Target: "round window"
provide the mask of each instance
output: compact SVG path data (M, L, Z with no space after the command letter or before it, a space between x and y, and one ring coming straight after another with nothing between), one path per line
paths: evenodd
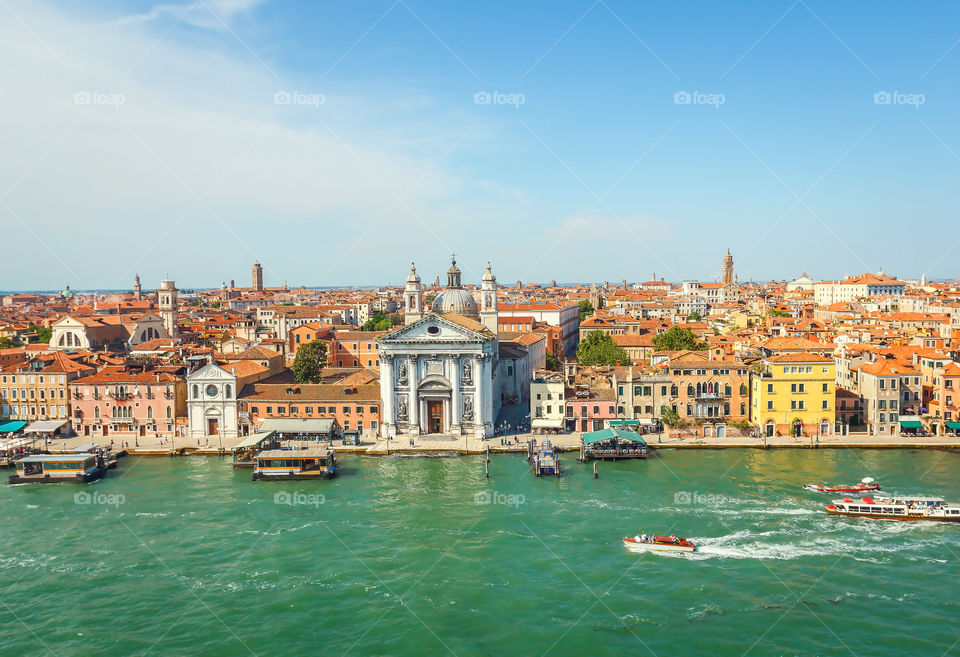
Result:
M211 384L206 387L206 394L210 397L214 397L216 396L218 391L216 386L212 384Z
M436 335L440 333L440 328L436 326L429 326L427 329L428 334L432 335Z

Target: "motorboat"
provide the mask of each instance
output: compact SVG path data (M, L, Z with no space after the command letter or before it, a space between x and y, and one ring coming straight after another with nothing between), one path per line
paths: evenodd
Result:
M633 551L652 551L675 552L694 552L697 546L690 540L673 535L669 536L649 535L642 534L632 537L625 537L623 540L624 545L629 549Z
M831 485L808 484L803 486L804 489L812 492L825 493L858 493L876 490L881 490L879 485L872 477L865 477L861 482L851 485L842 484L830 486Z

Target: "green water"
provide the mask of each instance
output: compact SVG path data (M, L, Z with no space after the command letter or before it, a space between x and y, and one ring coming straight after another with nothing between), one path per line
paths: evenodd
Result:
M535 479L521 457L493 457L490 480L483 479L483 458L342 458L341 477L323 482L250 482L250 473L218 458L128 458L103 481L90 485L25 485L0 487L3 522L0 555L0 655L52 655L607 655L927 655L958 654L960 527L833 518L821 512L827 497L805 492L799 485L810 482L852 482L871 474L890 492L938 494L960 501L956 454L930 451L668 450L652 461L600 465L600 478L565 454L561 479ZM703 549L693 556L634 554L624 550L619 539L642 529L693 537ZM477 504L475 494L488 490L494 503Z

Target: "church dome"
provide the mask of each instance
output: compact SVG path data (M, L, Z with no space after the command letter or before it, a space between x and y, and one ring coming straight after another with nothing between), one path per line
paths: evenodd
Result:
M432 312L440 314L451 312L473 319L479 320L479 313L477 303L471 294L462 288L447 288L442 293L437 296L432 305Z

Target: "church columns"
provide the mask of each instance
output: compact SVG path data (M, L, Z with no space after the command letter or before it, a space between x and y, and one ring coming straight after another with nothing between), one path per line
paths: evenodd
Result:
M393 356L388 356L381 359L381 399L383 404L381 422L381 432L386 437L390 437L394 435L394 429L396 421L394 406L394 387Z
M459 435L461 431L461 420L462 420L460 400L461 396L460 381L461 375L460 354L453 354L451 361L451 370L449 374L449 379L451 383L450 416L450 432Z
M408 368L409 390L408 408L409 414L410 434L419 435L420 431L420 403L418 397L419 376L418 361L417 357L411 357Z

